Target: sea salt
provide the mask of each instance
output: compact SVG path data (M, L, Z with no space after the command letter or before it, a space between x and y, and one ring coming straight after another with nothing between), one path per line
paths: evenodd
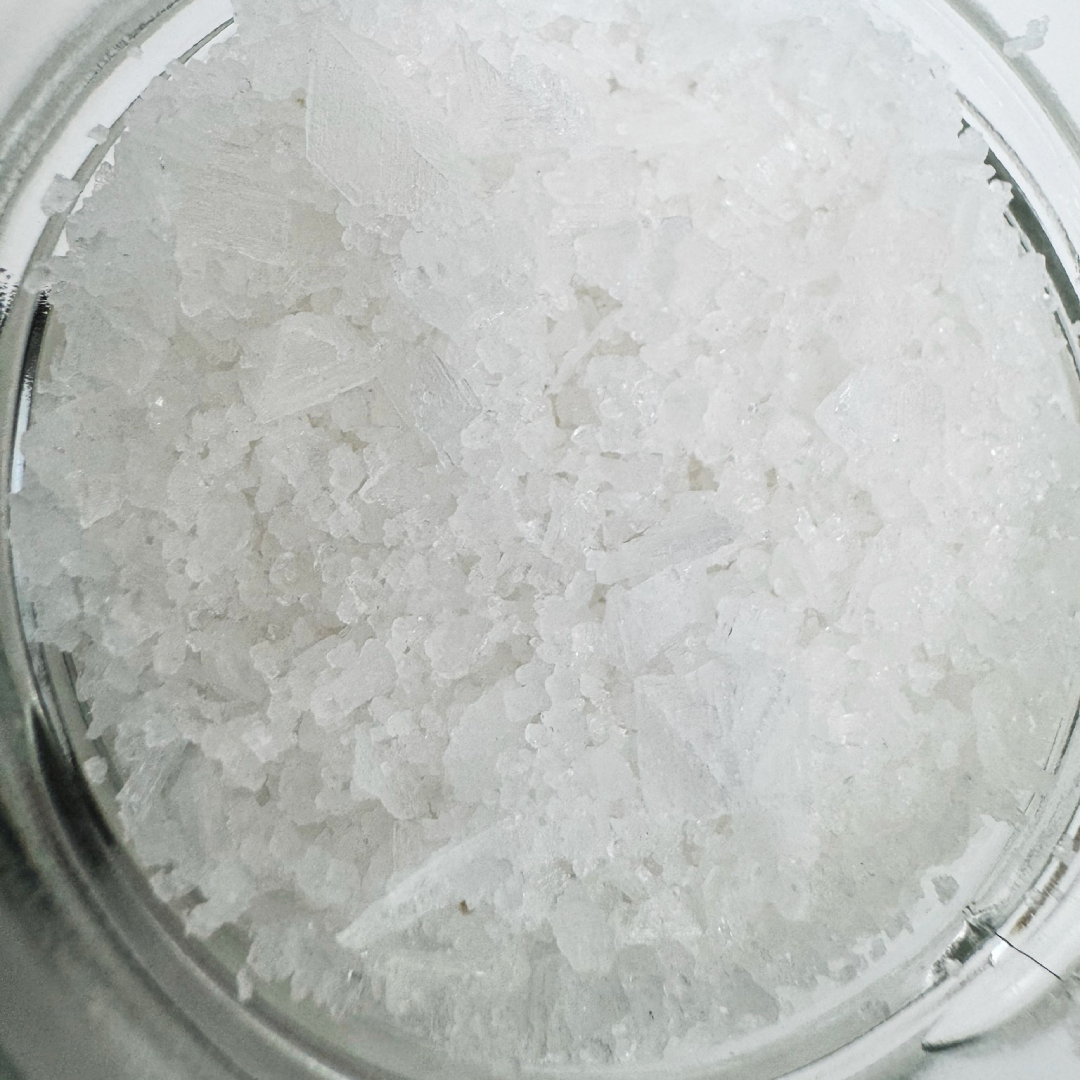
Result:
M320 3L244 0L235 37L146 92L93 193L67 224L70 251L47 267L62 338L42 364L12 527L19 573L39 637L71 653L99 752L85 764L93 784L116 776L125 835L162 899L184 902L188 932L203 938L232 923L251 939L235 988L241 1001L277 981L350 1021L389 1024L463 1061L528 1064L675 1061L777 1023L889 965L929 871L941 910L968 902L966 877L948 870L988 816L1009 824L1039 789L1058 723L1074 711L1080 626L1080 440L1064 343L1046 301L1046 270L1004 219L1008 202L939 67L845 0L541 4L528 0ZM61 212L78 193L59 180L47 206Z
M41 207L46 214L63 213L69 211L81 192L81 186L77 181L57 175L47 190L42 200Z
M88 780L95 785L100 785L105 781L108 771L108 763L104 758L97 756L91 756L84 760L83 765L83 769Z

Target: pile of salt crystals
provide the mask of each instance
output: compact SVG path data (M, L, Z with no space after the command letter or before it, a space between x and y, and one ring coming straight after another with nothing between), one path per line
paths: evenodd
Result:
M41 638L74 654L79 692L123 782L118 809L160 896L187 902L193 935L238 922L253 940L241 983L280 979L336 1012L385 1020L462 1058L552 1062L675 1058L771 1023L858 981L912 936L908 916L931 867L941 899L963 900L947 872L987 814L1007 823L1040 787L1055 724L1075 707L1080 624L1080 435L1040 258L1022 252L974 132L963 132L944 72L846 1L386 0L348 5L244 0L238 37L146 93L102 185L68 225L71 252L51 265L65 338L38 387L14 525L18 564Z

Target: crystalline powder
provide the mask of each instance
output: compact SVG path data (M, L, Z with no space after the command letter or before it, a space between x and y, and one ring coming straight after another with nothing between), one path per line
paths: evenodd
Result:
M275 980L351 1022L389 1024L463 1061L528 1065L674 1062L781 1022L885 967L907 942L911 905L940 900L942 919L971 899L956 861L987 815L1008 824L1039 789L1058 722L1074 713L1080 626L1080 441L1063 342L1043 295L1046 269L1003 218L1010 193L995 181L940 69L897 34L874 30L855 0L542 4L530 0L242 1L237 36L152 86L131 112L114 160L66 228L71 250L47 267L62 334L42 365L11 532L35 635L71 653L99 751L84 764L91 783L120 778L119 818L161 898L187 901L187 930L204 938L233 923L251 938L236 990L242 1001ZM79 191L58 179L45 208L66 211ZM1047 28L1035 23L1009 49L1036 48Z

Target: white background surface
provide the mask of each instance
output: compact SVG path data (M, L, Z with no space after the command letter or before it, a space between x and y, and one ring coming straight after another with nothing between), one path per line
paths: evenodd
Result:
M1080 1053L1071 1031L1080 1032L1080 1004L1073 1004L1074 1016L1056 1022L1038 1034L1021 1036L1005 1047L989 1044L932 1057L918 1075L918 1080L1080 1080ZM51 44L84 18L100 0L0 0L0 114L4 113L38 63L47 55ZM1063 102L1080 118L1080 34L1072 38L1064 29L1071 23L1076 24L1080 0L983 0L983 5L1008 35L1022 36L1030 19L1050 15L1050 29L1044 46L1030 57L1055 88Z

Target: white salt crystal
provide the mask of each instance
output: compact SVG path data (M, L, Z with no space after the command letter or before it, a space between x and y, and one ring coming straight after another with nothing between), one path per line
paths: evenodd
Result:
M289 199L284 194L266 190L258 176L236 170L213 166L207 170L202 184L189 186L183 191L181 204L185 227L207 238L201 242L230 251L237 251L261 262L276 263L287 258L292 209Z
M1007 57L1016 58L1024 53L1037 50L1043 46L1049 29L1050 20L1048 16L1028 21L1024 35L1008 39L1003 43L1003 52Z
M637 789L637 784L627 756L627 750L620 737L616 736L611 738L601 746L591 748L584 753L582 760L583 767L592 771L594 785L593 789L600 800L611 803L624 799L634 799Z
M108 763L104 758L97 756L92 756L83 761L83 770L90 783L96 786L101 784L105 781L108 771Z
M380 384L402 417L412 422L420 434L429 442L444 461L455 462L459 459L460 432L480 413L479 402L466 381L454 377L440 358L425 348L408 351L403 357L388 357L378 374Z
M235 921L246 909L255 893L255 883L243 868L234 863L216 867L207 877L204 887L209 899L193 908L187 919L187 929L189 933L204 939L227 922Z
M671 569L655 575L629 590L613 589L608 595L604 626L617 645L627 669L632 672L641 669L662 649L673 642L695 624L707 625L714 616L712 603L703 575L687 574Z
M714 706L707 700L695 700L676 686L676 701L670 701L674 680L645 676L635 680L634 695L636 706L635 728L638 742L638 764L644 802L651 816L659 820L675 815L677 819L685 815L698 819L716 819L728 810L729 797L727 786L731 778L730 751L723 743L723 728Z
M665 517L638 536L624 542L614 551L590 553L587 559L588 568L595 572L597 580L603 584L650 575L668 567L689 563L723 548L734 539L735 531L713 499L703 493L687 492L673 499L671 509Z
M428 807L420 780L412 774L402 756L388 760L374 749L371 732L362 730L357 734L350 787L351 796L358 801L370 798L377 799L395 819L407 820L421 817Z
M651 896L625 915L629 916L628 924L621 928L621 934L626 941L638 944L654 944L660 941L672 941L685 943L692 948L694 940L703 937L702 927L687 906L665 889L655 896Z
M373 378L378 364L356 334L336 320L311 313L299 313L282 318L274 327L252 333L244 342L244 364L251 372L244 382L245 398L261 421L271 421L321 405Z
M393 69L394 59L371 44L347 35L342 29L326 30L315 41L306 123L307 156L314 166L354 205L371 205L381 213L405 215L423 206L436 192L440 179L434 165L419 153L417 132L411 124L406 104L393 91L402 89L405 79Z
M459 679L467 674L477 659L491 624L479 615L467 615L454 618L439 626L428 638L423 647L432 663L432 670L438 675L452 679Z
M131 821L137 821L145 815L148 805L175 774L185 753L185 745L179 742L172 742L147 754L127 779L118 797L122 814L126 814ZM97 737L91 729L87 735L92 738Z
M463 36L436 70L446 86L447 121L461 150L471 156L484 156L524 149L535 139L536 124L530 124L530 105L523 88L509 79L480 54L476 45Z
M368 907L337 936L338 942L346 948L358 951L368 947L381 937L408 929L424 914L449 905L458 906L463 900L471 909L488 898L511 871L512 834L503 826L493 826L475 835L438 850L423 864L390 889L385 895Z
M81 192L81 185L76 181L57 174L42 198L41 207L46 214L65 213L71 209Z
M609 968L614 957L614 938L608 917L596 904L586 897L576 897L569 890L561 896L551 917L551 923L559 949L575 972L583 974L603 971Z
M334 727L378 694L385 693L393 687L396 671L393 659L383 644L375 639L369 639L358 650L353 642L347 641L327 654L331 667L317 679L311 694L311 711L317 723Z

